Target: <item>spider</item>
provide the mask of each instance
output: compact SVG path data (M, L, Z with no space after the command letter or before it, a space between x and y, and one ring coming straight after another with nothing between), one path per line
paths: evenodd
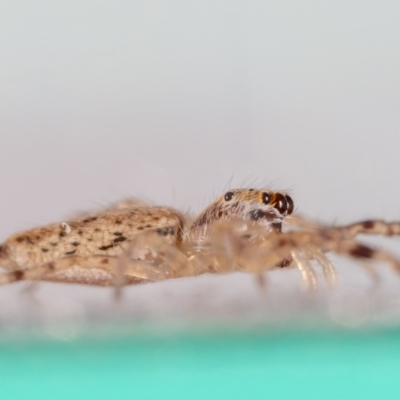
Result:
M0 246L0 264L7 272L0 274L0 284L6 284L22 280L43 280L119 287L124 285L211 273L224 273L241 270L252 272L261 278L266 271L276 268L298 267L307 288L314 289L317 285L317 277L310 260L315 260L322 268L328 284L334 285L336 278L335 269L324 253L332 252L352 258L364 263L368 261L383 261L400 272L400 261L389 252L364 245L357 240L357 234L378 234L390 236L400 234L400 223L389 223L379 220L369 220L345 226L331 227L317 224L293 215L294 203L289 194L262 189L242 188L229 190L217 199L194 219L171 208L153 206L134 200L125 201L96 214L88 215L65 222L32 229L12 236Z

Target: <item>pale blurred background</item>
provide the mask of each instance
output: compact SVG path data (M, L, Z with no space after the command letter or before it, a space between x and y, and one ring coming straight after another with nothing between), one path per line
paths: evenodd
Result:
M75 212L105 206L122 198L133 196L197 213L229 186L252 185L291 190L299 213L329 223L343 223L366 218L400 219L399 157L400 137L400 6L399 2L363 1L245 1L60 1L40 0L29 2L3 0L0 4L0 179L2 183L0 217L0 239L27 228L64 219ZM165 293L159 304L167 304L165 292L177 290L180 306L194 293L206 294L210 309L216 308L204 279L219 293L229 287L228 300L246 308L242 293L257 293L252 277L235 275L231 277L215 277L126 289L126 295L144 303L151 293ZM36 295L43 299L52 299L55 314L74 297L75 306L80 307L76 296L106 305L112 297L108 290L50 284L41 284ZM298 271L279 273L272 276L272 291L287 293L286 301L307 306L313 300L291 301L293 293L302 294ZM370 280L359 267L347 263L341 279L351 283L340 304L346 304L354 291L364 299ZM0 316L15 312L4 308L5 302L17 304L25 284L0 289ZM389 273L393 291L400 289L400 279ZM260 302L261 295L256 294L252 305Z

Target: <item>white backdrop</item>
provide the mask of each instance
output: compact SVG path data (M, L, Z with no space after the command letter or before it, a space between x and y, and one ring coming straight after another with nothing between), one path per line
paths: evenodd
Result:
M299 213L331 223L374 217L400 220L399 158L400 98L400 6L398 2L360 1L246 1L61 1L39 0L32 2L2 0L0 4L0 179L2 183L0 217L0 239L28 227L61 220L77 211L100 207L128 196L142 197L156 203L199 212L228 186L248 184L291 190ZM57 291L62 286L48 284ZM3 297L11 291L2 288Z

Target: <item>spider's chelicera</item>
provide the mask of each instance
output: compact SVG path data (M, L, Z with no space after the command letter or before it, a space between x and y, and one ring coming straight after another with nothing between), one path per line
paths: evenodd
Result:
M0 285L22 280L43 280L104 285L121 285L198 275L205 273L221 273L241 270L261 274L272 269L293 266L298 267L307 286L314 289L318 283L311 260L315 260L322 268L328 283L335 284L335 269L325 255L330 251L359 260L368 261L381 260L400 272L400 261L389 252L362 244L356 239L359 233L369 234L400 235L400 223L371 220L340 227L323 226L292 215L294 208L293 200L288 194L264 189L245 189L230 189L193 219L171 208L150 206L138 201L126 201L95 214L22 232L12 236L0 246L0 264L7 272L0 275Z

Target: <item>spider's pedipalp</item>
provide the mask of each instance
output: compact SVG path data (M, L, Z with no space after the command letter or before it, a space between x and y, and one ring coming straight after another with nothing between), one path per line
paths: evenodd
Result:
M313 246L309 246L309 259L315 259L322 267L326 282L327 282L328 286L333 287L336 285L337 279L335 268L326 256L324 252L322 252L317 246L311 245Z
M317 277L315 272L312 266L307 257L302 255L300 251L296 250L292 250L291 254L296 264L302 275L303 280L308 290L315 290L317 287Z

